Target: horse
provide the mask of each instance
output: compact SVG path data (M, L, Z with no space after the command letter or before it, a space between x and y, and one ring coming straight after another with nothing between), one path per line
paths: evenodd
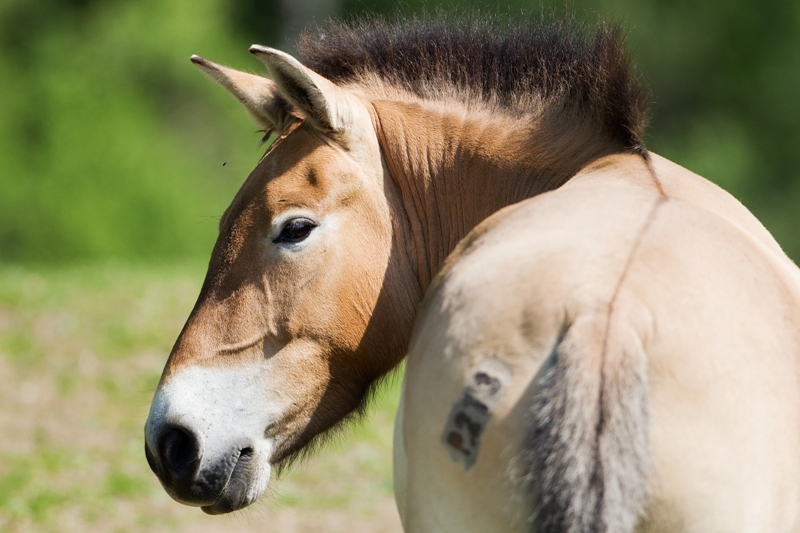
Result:
M249 49L268 68L269 78L230 69L194 55L190 60L237 99L273 142L225 211L200 295L167 360L145 427L145 452L150 466L172 498L214 515L242 509L263 495L272 472L322 443L331 430L358 416L379 381L408 355L394 444L395 497L406 532L788 532L800 529L800 272L764 227L741 203L711 182L646 149L642 141L647 115L647 91L634 73L619 27L546 20L501 23L478 16L457 21L435 18L331 23L300 39L298 58L264 46Z

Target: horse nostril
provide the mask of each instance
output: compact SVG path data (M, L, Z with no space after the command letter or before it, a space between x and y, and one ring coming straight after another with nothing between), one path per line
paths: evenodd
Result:
M162 464L167 472L179 479L186 479L193 476L199 465L199 444L197 438L189 431L178 427L174 427L165 432L159 443L158 448Z

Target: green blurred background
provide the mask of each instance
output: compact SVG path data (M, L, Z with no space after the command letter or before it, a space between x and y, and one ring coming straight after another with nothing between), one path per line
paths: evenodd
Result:
M207 80L187 61L194 52L239 68L260 72L260 65L246 50L254 42L292 49L291 43L305 24L335 14L350 16L365 12L390 12L399 8L397 2L357 0L0 0L0 263L61 264L111 259L167 262L202 259L209 255L218 217L260 155L255 127L227 94ZM629 30L628 40L639 71L652 87L654 100L648 147L720 184L751 208L795 260L800 259L800 234L795 206L800 205L800 171L795 161L800 140L800 4L797 0L595 0L573 0L568 7L580 16L618 18ZM539 13L539 4L518 0L503 3L475 2L469 4L488 11ZM399 7L406 11L437 7L440 3L409 0ZM558 13L565 10L563 1L542 4ZM465 2L442 2L445 7L465 9Z

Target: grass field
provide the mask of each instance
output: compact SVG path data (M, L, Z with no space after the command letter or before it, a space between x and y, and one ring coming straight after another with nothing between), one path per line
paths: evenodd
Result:
M175 267L137 267L111 264L58 270L0 268L0 510L0 532L53 532L266 531L387 532L400 530L391 489L391 431L400 386L397 378L378 398L365 421L304 464L296 466L269 489L271 494L244 511L221 517L205 516L201 511L172 502L150 472L143 454L143 427L151 397L172 344L196 298L203 275L202 265Z

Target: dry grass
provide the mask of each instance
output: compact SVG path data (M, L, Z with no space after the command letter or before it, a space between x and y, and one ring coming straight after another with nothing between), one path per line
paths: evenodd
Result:
M162 268L107 265L61 270L0 269L0 513L0 531L16 532L263 531L299 532L308 531L388 532L400 530L391 490L391 428L398 395L397 383L378 399L368 421L272 486L271 496L232 516L210 517L170 500L149 470L143 455L143 427L152 394L169 350L196 297L202 277L202 267Z

